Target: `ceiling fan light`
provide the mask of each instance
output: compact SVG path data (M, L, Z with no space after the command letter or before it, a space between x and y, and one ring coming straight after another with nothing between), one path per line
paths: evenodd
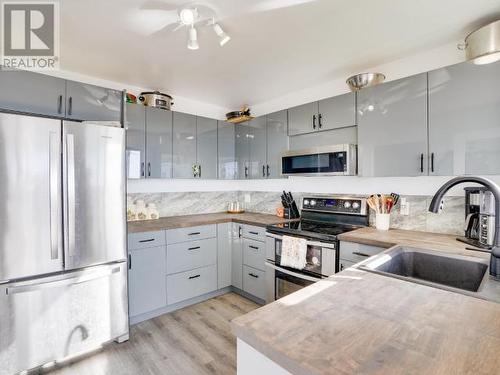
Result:
M195 50L199 49L199 45L197 39L197 30L193 27L192 26L189 30L189 39L187 47L188 49Z
M191 25L194 23L197 16L197 10L195 9L185 8L180 11L179 16L181 23L185 25Z
M214 31L219 38L219 42L220 46L224 46L231 38L228 34L225 33L219 24L215 23L213 24Z

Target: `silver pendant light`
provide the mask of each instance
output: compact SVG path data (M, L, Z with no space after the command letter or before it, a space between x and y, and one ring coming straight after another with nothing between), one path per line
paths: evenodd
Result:
M500 20L497 20L482 27L474 31L467 36L464 44L459 44L458 47L461 50L465 50L467 60L472 60L473 63L478 65L487 64L500 60Z
M350 87L351 91L358 91L363 88L376 85L382 83L385 79L385 75L381 73L362 73L351 76L347 79L346 84Z

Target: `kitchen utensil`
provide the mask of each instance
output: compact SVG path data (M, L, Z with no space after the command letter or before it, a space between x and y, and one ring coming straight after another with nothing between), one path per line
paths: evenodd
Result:
M162 93L158 91L154 91L152 92L142 92L139 97L139 100L143 105L159 108L166 110L170 110L173 104L173 98L169 95Z
M396 206L399 200L400 197L401 196L395 193L391 193L391 197L394 199L393 206Z
M390 214L388 213L377 213L376 216L376 229L379 230L388 230L390 226Z
M376 85L382 83L386 78L384 74L380 73L360 73L349 77L346 81L347 85L350 87L351 91L358 91L363 88Z
M130 103L135 104L137 101L137 97L134 95L130 93L126 93L126 99L127 103Z

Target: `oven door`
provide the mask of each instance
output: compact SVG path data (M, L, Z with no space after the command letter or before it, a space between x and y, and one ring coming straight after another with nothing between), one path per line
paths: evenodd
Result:
M315 277L292 271L276 265L271 262L267 261L266 265L268 268L268 272L266 272L267 284L267 289L266 302L269 303L295 292L322 279L321 277Z

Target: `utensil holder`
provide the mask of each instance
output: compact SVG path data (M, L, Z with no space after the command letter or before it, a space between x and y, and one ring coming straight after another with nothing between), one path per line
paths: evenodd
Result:
M390 224L390 214L386 214L378 213L376 215L375 225L377 230L389 230Z

